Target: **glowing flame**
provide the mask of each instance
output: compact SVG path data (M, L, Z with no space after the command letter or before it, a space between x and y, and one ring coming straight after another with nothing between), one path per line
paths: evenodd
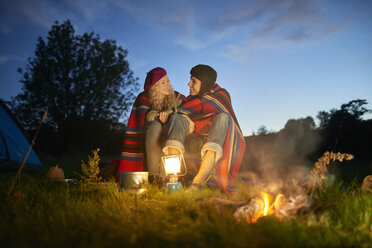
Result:
M251 223L255 223L258 219L264 216L269 216L274 214L275 212L275 208L281 207L280 206L280 201L283 196L283 194L278 194L273 202L272 199L273 198L270 194L263 192L261 194L261 199L256 199L256 200L259 205L258 209L257 210L253 216L247 220L247 221Z
M283 194L278 194L275 200L273 206L274 204L274 209L279 209L283 207L284 203L283 204L284 198L285 198Z
M238 221L243 219L250 223L255 223L260 218L266 216L274 216L280 219L290 216L296 213L297 209L304 207L308 207L310 203L308 198L306 194L300 194L288 197L282 194L279 194L275 197L265 192L261 192L261 197L255 197L250 199L249 203L241 207L235 211L234 216Z
M264 204L262 216L266 216L272 214L272 205L270 205L270 201L271 197L270 195L264 192L261 193Z

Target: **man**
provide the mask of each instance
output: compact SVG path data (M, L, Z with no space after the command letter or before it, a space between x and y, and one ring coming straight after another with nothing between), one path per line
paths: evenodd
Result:
M214 177L219 188L227 192L233 191L235 178L236 179L245 150L245 141L232 107L229 93L216 83L217 73L213 68L207 65L197 65L190 70L191 78L189 83L190 91L190 95L184 99L179 109L178 113L183 115L183 124L169 130L169 135L162 152L166 154L184 154L185 150L183 145L187 134L194 132L199 137L205 137L206 141L201 150L201 155L202 161L199 170L195 176L191 185L192 189L198 189L212 177Z

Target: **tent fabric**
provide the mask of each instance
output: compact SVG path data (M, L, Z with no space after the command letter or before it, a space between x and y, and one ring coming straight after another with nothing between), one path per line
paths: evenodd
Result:
M30 143L26 137L24 133L23 129L7 107L0 99L0 164L11 164L15 166L22 163L30 147ZM34 150L32 149L26 162L26 165L35 166L43 166Z

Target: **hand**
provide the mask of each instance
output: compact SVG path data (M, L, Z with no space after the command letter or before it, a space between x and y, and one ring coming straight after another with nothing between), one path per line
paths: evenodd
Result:
M187 121L188 119L189 125L189 133L190 135L193 131L194 133L195 127L195 123L189 118L190 117L186 115L182 115L186 118Z
M167 122L168 118L168 117L172 112L173 114L173 110L167 110L159 112L159 121L163 124L165 124Z

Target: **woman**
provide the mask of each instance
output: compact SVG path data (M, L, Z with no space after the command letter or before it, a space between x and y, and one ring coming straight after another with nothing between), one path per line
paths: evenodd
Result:
M165 125L173 112L180 104L184 96L179 93L174 91L168 79L166 70L160 67L156 67L147 73L146 79L144 85L144 91L138 95L133 106L129 119L124 140L124 144L117 172L116 179L119 179L121 172L130 171L143 171L146 166L146 161L149 174L149 181L161 181L161 178L165 177L165 173L160 160L161 153L162 131L164 133Z

